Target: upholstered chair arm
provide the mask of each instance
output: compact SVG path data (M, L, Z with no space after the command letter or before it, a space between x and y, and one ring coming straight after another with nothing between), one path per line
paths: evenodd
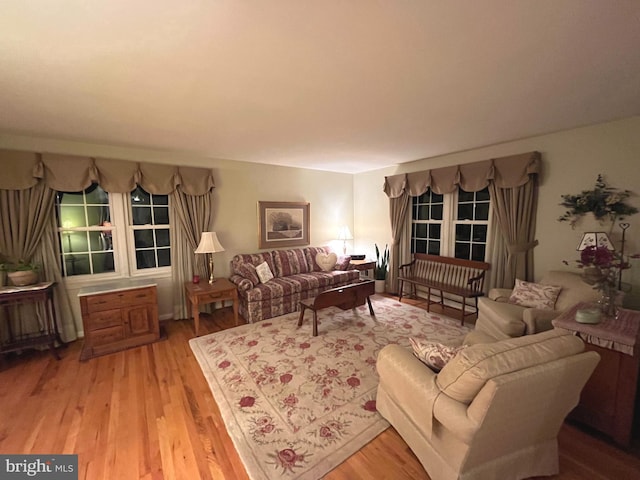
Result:
M254 288L254 284L248 279L242 276L234 274L229 277L230 281L236 285L239 291L245 291Z
M561 312L557 310L545 310L530 308L523 311L523 320L525 324L525 334L528 335L542 332L553 328L552 320L559 316Z
M510 295L511 297L512 289L492 288L488 294L488 298L495 301L502 302L508 302Z
M480 423L468 415L468 405L457 401L449 397L445 394L441 394L437 399L434 406L434 417L448 430L464 443L469 444L477 431Z

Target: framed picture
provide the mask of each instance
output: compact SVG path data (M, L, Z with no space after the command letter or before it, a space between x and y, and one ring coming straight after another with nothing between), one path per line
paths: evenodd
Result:
M258 201L258 207L259 229L259 248L262 249L309 245L310 241L310 204L303 202L268 202Z

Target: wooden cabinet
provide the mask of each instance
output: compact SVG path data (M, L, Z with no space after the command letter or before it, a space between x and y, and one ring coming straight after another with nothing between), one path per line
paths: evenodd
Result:
M90 358L157 341L160 337L160 333L158 317L157 290L155 285L140 286L135 283L129 285L125 283L114 285L112 290L104 292L104 286L96 289L82 289L79 294L85 337L80 360L86 360Z

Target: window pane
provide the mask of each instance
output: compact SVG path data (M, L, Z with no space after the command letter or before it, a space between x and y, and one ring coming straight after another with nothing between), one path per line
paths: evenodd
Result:
M456 241L470 241L471 239L471 225L459 224L457 224L455 229L456 235Z
M67 265L67 269L68 275L82 275L91 273L90 269L89 256L88 254L75 254L70 256Z
M136 253L137 268L139 269L152 268L156 268L155 257L155 252L152 250L137 250Z
M457 219L460 220L472 220L473 218L473 204L458 204L458 212Z
M426 253L427 245L427 241L425 240L416 240L414 243L415 245L413 253Z
M82 192L58 192L58 202L63 205L82 205L84 202L84 197Z
M429 190L418 197L414 201L414 203L428 203L429 201Z
M443 205L432 205L431 208L431 219L436 220L442 220L443 216Z
M426 238L427 236L427 224L414 224L414 229L413 236L419 238Z
M104 221L110 221L109 212L108 207L93 206L86 206L87 212L88 226L101 226Z
M168 207L154 207L153 211L154 217L154 225L169 225L169 211Z
M441 194L432 193L431 198L432 203L443 203L444 199L443 195Z
M455 248L455 257L458 258L469 259L470 257L470 244L466 243L456 243Z
M472 247L472 255L471 259L473 260L480 261L484 261L485 259L485 254L486 248L485 244L474 244Z
M154 195L152 196L153 200L153 204L156 205L168 205L168 195Z
M473 241L476 242L480 242L485 243L487 238L487 225L474 225L473 228Z
M134 230L135 248L146 248L154 246L153 231L151 230Z
M94 184L85 191L85 198L87 204L101 204L108 205L109 201L108 193L104 191L101 187L96 184Z
M151 196L141 188L138 186L135 190L131 192L131 201L132 205L151 205Z
M113 253L111 252L107 252L105 253L98 253L92 254L92 259L94 271L93 273L100 273L111 272L115 271Z
M74 232L71 236L71 244L73 252L88 252L89 250L88 232Z
M441 237L441 225L439 224L431 224L429 227L429 238L431 239L435 239L439 240Z
M423 205L418 207L417 217L416 220L428 220L429 218L429 208L427 205Z
M428 253L434 255L439 255L440 253L440 242L433 241L429 241L429 246Z
M170 258L170 249L164 248L162 249L158 249L157 254L158 252L158 266L161 267L169 266L171 265Z
M166 247L170 245L169 230L170 229L157 229L155 230L156 240L156 246L161 247Z
M133 225L147 225L152 224L151 207L140 207L134 206L132 209Z
M91 231L93 232L88 232L90 241L91 251L93 252L98 251L105 250L102 236L102 232Z
M59 209L59 227L69 228L80 227L86 227L86 220L84 214L84 206L71 206L62 204Z
M461 202L470 202L474 200L474 193L472 192L467 192L461 189L459 189L458 201Z
M479 203L476 205L475 218L477 220L488 220L489 216L489 204L487 203Z
M488 201L490 200L490 196L489 192L488 187L483 188L485 189L476 192L476 200L479 201Z

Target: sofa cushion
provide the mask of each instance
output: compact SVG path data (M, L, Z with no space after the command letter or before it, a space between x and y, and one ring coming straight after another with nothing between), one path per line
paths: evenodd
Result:
M261 283L266 283L270 280L274 278L274 276L267 262L266 261L256 266L256 272L259 278Z
M277 277L284 277L301 273L306 273L310 271L303 249L292 249L288 250L281 250L273 251L272 254L276 270L273 274Z
M472 401L488 380L501 375L517 371L578 353L584 350L584 345L583 341L566 330L556 329L537 334L499 341L494 343L473 345L463 350L444 366L438 375L436 382L441 391L453 399L468 404Z
M457 353L466 347L465 345L455 346L450 346L437 342L427 341L419 339L409 338L409 341L412 347L415 356L435 372L439 372Z
M337 256L334 252L330 253L318 252L315 258L316 264L319 265L322 271L327 272L333 270L336 265L337 261Z
M329 247L308 247L304 249L305 254L309 268L309 272L318 272L323 270L320 267L316 262L316 255L319 253L329 253L330 251Z
M523 281L516 278L515 286L509 298L509 302L515 304L525 307L547 310L553 310L562 287Z

